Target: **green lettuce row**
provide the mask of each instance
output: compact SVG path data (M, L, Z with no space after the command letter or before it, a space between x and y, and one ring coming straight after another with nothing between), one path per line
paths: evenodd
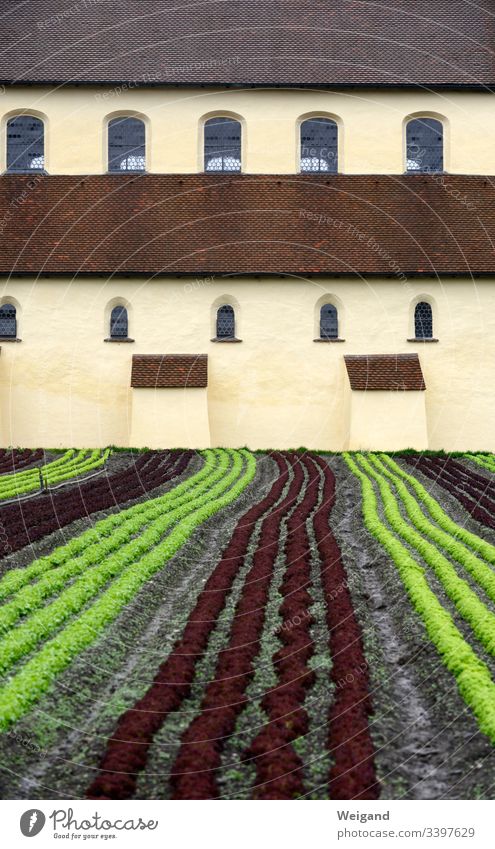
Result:
M454 676L461 696L473 712L482 731L495 743L495 686L488 668L476 654L457 628L448 612L441 604L427 582L424 571L411 555L409 551L383 523L378 514L376 493L370 480L346 452L344 458L349 468L360 481L362 489L362 507L365 527L386 550L396 566L413 606L423 622L429 637L441 656L444 664Z
M57 548L49 555L38 559L25 568L10 571L0 579L0 601L14 593L34 579L80 555L84 557L83 567L92 565L108 553L122 545L133 535L139 532L151 521L162 513L166 509L170 509L190 497L192 490L199 486L203 487L207 485L211 475L215 475L222 455L217 451L207 449L204 453L205 463L201 470L178 485L171 491L158 498L136 504L132 507L109 516L64 545ZM230 455L225 454L226 463Z
M34 478L39 479L39 474L40 470L45 470L49 468L58 469L73 461L76 454L75 449L68 449L62 456L48 464L40 467L36 467L17 472L4 475L0 477L0 489L13 485L17 482L29 481ZM86 456L87 451L79 451L77 457Z
M207 498L204 505L178 523L164 541L141 559L138 567L126 570L95 603L77 619L51 640L11 678L0 692L0 730L5 730L29 711L39 699L50 687L57 676L82 652L95 642L104 629L113 621L147 581L172 557L187 540L198 526L235 500L252 481L256 471L256 461L253 455L244 449L238 452L245 459L246 465L243 474L229 490L220 496Z
M28 469L0 476L0 485L3 485L7 481L12 481L17 478L20 479L30 476L34 474L38 474L40 466L32 469ZM51 468L57 468L69 462L73 458L76 453L75 449L69 449L57 459L43 466L44 469ZM88 453L84 451L81 453Z
M9 476L9 480L0 481L0 499L5 499L40 489L40 471L45 485L52 485L76 477L103 466L109 454L109 448L102 455L98 449L91 452L82 451L73 459L69 458L68 462L59 465L54 469L51 464Z
M384 463L397 475L408 483L414 490L419 499L423 502L432 517L446 532L459 539L482 556L485 561L495 565L495 546L473 533L455 523L442 508L415 476L408 473L387 455L380 454L378 458Z
M416 500L402 481L402 471L399 466L395 474L394 462L391 468L387 458L383 456L389 468L374 455L370 455L370 460L382 474L394 483L410 519L421 534L430 538L470 573L474 579L486 593L491 600L495 602L495 572L486 562L475 555L468 547L473 539L478 550L485 548L490 558L489 562L493 563L495 558L495 547L466 531L464 538L463 529L456 525L444 512L436 500L429 495L419 482L404 473L404 477L414 490L432 517L441 527L431 523L421 510ZM455 534L466 540L466 545L454 538Z
M108 458L111 450L107 449L102 453L98 450L94 451L85 459L77 463L71 463L57 470L49 469L46 472L42 469L44 481L48 484L54 484L63 480L80 475L86 472L103 466Z
M42 606L45 599L61 591L68 582L82 574L82 578L72 583L67 591L61 593L56 600L36 615L25 619L19 628L0 643L0 669L4 670L25 653L24 646L31 650L34 633L39 633L40 640L69 616L76 612L112 578L129 565L134 563L153 546L157 545L165 533L175 522L183 517L183 503L190 512L203 503L205 498L222 491L239 477L243 463L242 455L234 455L231 472L227 474L231 459L229 452L221 454L217 467L201 486L189 491L174 503L168 503L168 510L159 509L158 517L142 531L142 519L128 524L125 537L120 530L102 544L93 547L91 559L86 552L81 558L73 559L45 574L37 583L23 588L7 603L0 608L0 632L7 632L22 615L31 614ZM116 552L110 557L106 557L110 550Z
M477 455L466 453L464 457L474 462L479 466L492 472L495 472L495 459L492 454L482 455Z
M403 519L395 497L389 485L385 480L362 455L358 455L357 460L365 470L378 484L384 508L385 516L393 530L418 552L433 570L446 593L453 603L459 613L469 625L478 640L491 655L495 656L495 614L491 613L465 580L459 577L453 565L434 546ZM427 521L416 504L417 509L425 521ZM415 515L415 520L420 524L420 517ZM412 512L412 505L408 505Z
M77 452L72 449L65 453L62 457L50 463L41 466L10 474L0 478L0 490L33 481L39 481L40 472L42 472L44 477L50 474L62 473L66 469L76 466L87 460L90 455L89 451L83 449ZM100 456L98 451L98 457Z

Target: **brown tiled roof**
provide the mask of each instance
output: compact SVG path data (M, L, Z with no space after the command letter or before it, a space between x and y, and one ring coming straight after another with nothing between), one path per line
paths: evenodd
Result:
M0 177L0 273L103 274L324 274L391 275L402 281L409 274L494 274L495 178L456 176L264 176L163 175L125 176L53 176L35 180L15 175Z
M368 391L375 390L404 391L421 391L426 389L418 354L398 354L396 355L348 355L344 357L352 390Z
M202 388L207 387L208 378L207 371L207 355L182 355L134 355L132 361L131 387L138 388Z
M215 0L187 3L174 0L28 0L19 2L0 0L0 79L4 81L59 82L77 81L188 84L287 85L492 85L495 81L494 64L495 24L493 3L488 0L395 0Z

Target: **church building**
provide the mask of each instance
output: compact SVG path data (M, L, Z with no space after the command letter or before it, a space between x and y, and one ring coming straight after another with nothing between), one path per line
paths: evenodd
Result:
M455 0L225 0L191 3L180 0L0 0L0 446L247 447L251 448L495 450L495 2Z

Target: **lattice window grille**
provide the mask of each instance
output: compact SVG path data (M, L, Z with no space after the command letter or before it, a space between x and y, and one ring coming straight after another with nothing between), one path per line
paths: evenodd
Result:
M338 338L338 315L336 307L330 304L326 304L321 308L320 317L320 339L333 339Z
M217 317L216 336L220 339L235 338L235 316L234 309L229 305L222 305L217 312Z
M7 122L7 170L13 172L21 172L42 171L44 167L44 126L41 120L32 116L15 116Z
M145 134L145 123L139 119L129 117L111 120L108 128L109 142L109 171L114 172L128 171L137 172L145 171L146 165Z
M433 338L433 319L431 305L425 302L421 302L416 305L415 312L415 338L419 339L426 338Z
M215 118L205 122L204 156L205 160L204 167L206 172L241 172L241 126L238 121L228 118Z
M127 338L128 334L128 315L127 311L124 307L118 306L111 311L110 330L110 334L111 338Z
M428 118L410 120L407 126L407 143L406 166L408 172L433 173L443 171L443 126L439 120Z
M301 172L315 172L336 173L338 169L338 127L335 121L328 119L309 119L301 124L301 147L300 168Z
M17 334L16 308L10 304L5 304L0 307L0 337L15 338Z

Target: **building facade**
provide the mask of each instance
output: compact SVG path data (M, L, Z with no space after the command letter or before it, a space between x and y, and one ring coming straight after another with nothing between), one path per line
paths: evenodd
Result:
M192 10L156 0L53 3L35 0L18 6L3 2L0 60L0 441L2 445L197 447L216 445L273 448L495 450L493 373L495 361L495 113L494 8L460 2L295 2L212 3Z

